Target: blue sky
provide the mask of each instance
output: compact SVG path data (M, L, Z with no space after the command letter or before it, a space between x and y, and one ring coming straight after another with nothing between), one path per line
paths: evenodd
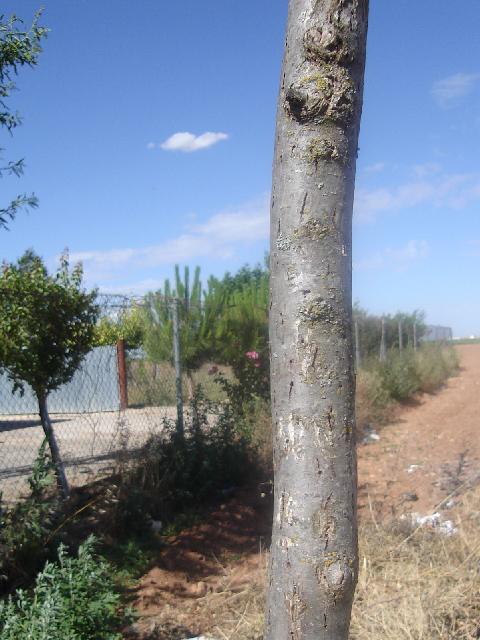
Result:
M2 179L2 202L19 192L35 191L41 201L38 211L20 214L8 233L0 233L0 257L12 261L31 246L52 265L64 247L84 263L86 282L107 291L143 291L160 286L175 264L201 265L204 278L262 260L268 245L268 211L276 102L288 0L187 0L173 3L162 0L44 0L44 24L52 28L37 69L21 71L11 105L22 113L24 122L11 138L3 134L6 159L26 157L26 174L20 179ZM477 0L463 0L461 11L446 0L371 0L365 95L357 174L354 228L354 297L375 313L425 309L429 323L451 325L456 335L480 334L480 168L478 159L480 138L480 7ZM29 0L4 0L2 10L29 19L39 3Z

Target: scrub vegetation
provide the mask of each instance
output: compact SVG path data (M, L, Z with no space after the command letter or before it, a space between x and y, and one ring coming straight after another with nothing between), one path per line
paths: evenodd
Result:
M266 312L255 283L261 279L268 290L268 272L259 269L244 269L240 274L224 278L231 299L238 303L228 308L222 327L222 366L205 365L194 377L194 392L190 402L184 438L179 439L174 421L166 422L163 437L152 437L136 457L119 454L113 477L74 492L67 503L60 501L55 484L55 470L46 440L42 446L29 481L30 493L14 505L3 505L0 524L0 548L3 600L0 616L0 628L4 638L17 637L28 627L31 640L43 639L47 624L50 638L113 638L130 619L127 593L165 546L167 537L202 520L212 505L226 498L240 487L271 486L272 461L266 330ZM380 363L377 344L379 319L362 311L365 345L369 326L371 349L366 349L362 366L357 373L357 415L359 428L373 424L377 428L391 417L401 402L409 401L419 393L436 391L458 367L455 351L449 345L423 344L414 351L412 345L399 352L398 345L389 342L386 361ZM77 602L88 601L92 610L85 619L79 619ZM153 380L152 364L139 362L136 366L143 366L146 380ZM136 340L143 334L137 318L134 323ZM152 533L153 523L161 523L161 537ZM108 331L116 337L121 329L109 326ZM96 628L96 635L89 635L89 624ZM97 543L88 538L95 533Z

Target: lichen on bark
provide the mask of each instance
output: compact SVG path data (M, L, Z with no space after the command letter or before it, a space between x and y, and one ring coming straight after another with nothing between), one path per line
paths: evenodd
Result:
M305 61L309 66L308 73L292 82L286 92L285 99L286 110L291 116L300 122L310 121L327 122L344 122L348 120L352 113L354 106L355 89L347 69L337 64L323 63L314 65Z
M342 139L340 143L327 137L322 138L314 138L309 142L307 150L307 159L314 164L317 165L320 160L328 160L342 164L347 163L347 155L348 151Z

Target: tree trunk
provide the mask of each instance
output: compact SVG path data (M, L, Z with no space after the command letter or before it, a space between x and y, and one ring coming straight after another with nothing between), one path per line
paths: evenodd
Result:
M54 464L58 487L63 499L67 500L69 498L70 492L68 483L65 472L64 465L62 461L60 452L52 424L49 415L47 407L47 400L46 395L38 396L39 411L42 427L48 442L51 454L52 460Z
M195 385L192 372L191 370L187 370L186 373L187 389L189 402L193 399L195 391Z
M362 103L368 0L290 0L287 36L278 111L271 208L271 297L270 326L272 401L274 439L275 501L265 639L270 640L346 640L358 568L356 512L356 476L351 278L351 228L357 143Z
M186 375L188 393L188 397L190 405L192 412L193 423L194 430L198 430L200 427L200 421L197 409L197 404L193 402L196 387L194 382L193 375L191 370L187 370Z

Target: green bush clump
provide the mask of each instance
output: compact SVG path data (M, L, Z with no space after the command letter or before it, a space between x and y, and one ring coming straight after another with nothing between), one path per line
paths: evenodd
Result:
M108 564L94 553L95 539L91 536L79 548L77 558L67 555L66 548L61 544L58 549L58 562L46 562L44 569L37 576L34 587L31 593L19 590L7 600L0 603L0 637L4 640L84 640L116 640L121 638L121 634L117 631L124 619L120 612L120 596L115 591Z
M386 362L380 362L376 359L371 359L365 363L365 367L359 370L357 374L357 382L356 405L357 423L360 429L370 422L382 423L388 421L395 402L403 402L411 398L418 392L432 393L444 384L446 380L458 370L458 358L455 349L450 345L431 344L424 344L416 351L409 347L400 352L395 349L388 351Z
M116 533L133 533L140 534L147 529L150 519L160 520L165 524L181 513L200 507L211 499L228 493L232 489L255 476L257 458L252 444L254 427L243 413L247 409L244 404L241 408L229 402L214 403L205 398L201 389L197 386L185 419L184 436L177 433L175 421L165 419L163 434L152 436L142 449L139 456L141 463L119 469L115 506L110 523Z
M40 448L30 476L28 480L30 490L29 495L9 508L0 506L0 593L7 591L14 585L28 581L32 575L43 565L48 552L45 541L57 522L59 502L54 487L55 481L54 468L46 449L47 444L45 439Z
M379 364L379 371L383 381L383 386L393 400L404 401L411 397L418 391L431 393L438 389L458 368L458 358L452 346L433 344L423 344L416 352L412 349L407 349L401 352L393 350L389 352L386 362Z
M371 369L362 369L357 373L356 390L356 412L357 424L361 429L369 422L381 423L385 422L388 417L387 407L391 402L391 398L383 383L383 379L379 371Z
M445 346L442 348L435 344L425 345L418 352L416 356L416 367L419 380L419 389L424 392L431 393L440 387L445 381L450 376L458 369L458 357L453 347L449 346Z
M390 351L386 361L379 364L379 372L382 378L383 385L390 398L399 401L405 401L420 389L420 380L417 369L415 354L413 350L408 349L401 352L395 351Z

